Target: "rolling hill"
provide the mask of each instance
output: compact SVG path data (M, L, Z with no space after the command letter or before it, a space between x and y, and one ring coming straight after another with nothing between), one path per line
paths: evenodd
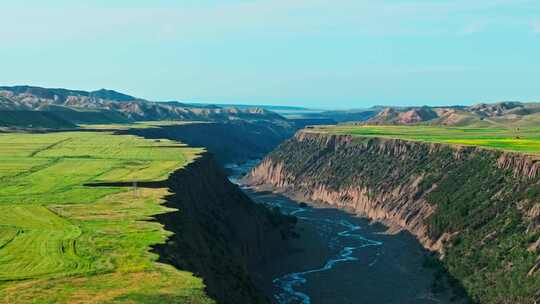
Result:
M24 121L29 121L41 115L31 113L28 111L50 112L72 124L111 123L124 123L138 121L173 120L210 121L227 121L240 119L250 121L269 121L286 124L286 119L277 114L261 108L226 108L189 105L175 101L167 102L154 102L110 90L103 89L90 92L78 90L55 89L27 86L16 86L10 87L2 86L0 90L0 110L11 111L27 111L17 115L24 116ZM6 116L1 114L0 118Z
M76 127L76 125L71 122L52 112L30 111L6 111L0 110L0 127L9 127L32 128L45 128L49 129L70 128Z
M495 126L514 127L528 127L540 124L540 103L528 103L509 101L490 104L482 103L467 107L462 106L442 107L418 107L400 108L390 107L382 109L378 114L364 122L363 124L374 125L421 125L444 126L497 127Z

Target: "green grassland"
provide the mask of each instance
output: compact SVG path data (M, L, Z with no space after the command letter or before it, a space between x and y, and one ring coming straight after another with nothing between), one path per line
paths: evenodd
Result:
M151 245L164 242L169 234L159 223L148 221L153 215L170 211L161 205L168 192L167 188L93 187L86 184L95 183L164 181L171 172L191 162L202 151L167 140L149 140L127 135L115 135L105 132L64 132L60 133L37 134L13 133L0 135L0 303L168 303L172 302L193 303L211 303L204 293L204 286L201 280L193 275L156 262L158 256L148 251Z
M335 126L328 126L316 127L310 130L317 132L340 134L345 134L362 137L371 137L394 138L408 140L471 146L478 146L486 148L495 149L532 154L540 154L540 126L524 128L482 128L460 127L412 126L391 126L347 125L339 125Z

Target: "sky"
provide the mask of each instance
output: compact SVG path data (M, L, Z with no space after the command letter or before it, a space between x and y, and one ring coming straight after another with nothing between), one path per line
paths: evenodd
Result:
M196 102L295 105L317 108L362 108L374 105L431 105L468 104L506 100L540 101L540 1L534 0L199 0L98 0L90 1L68 0L1 0L0 35L0 85L20 84L90 90L108 88L151 100L175 100Z

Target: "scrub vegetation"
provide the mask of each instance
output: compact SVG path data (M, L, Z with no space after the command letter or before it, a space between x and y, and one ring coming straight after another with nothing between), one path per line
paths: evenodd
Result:
M203 281L191 274L157 262L158 256L150 251L150 246L163 243L170 234L159 223L151 221L153 216L171 211L161 205L165 196L169 194L165 181L170 173L190 163L202 151L172 141L164 140L150 140L128 135L116 135L106 132L61 132L42 134L11 133L0 135L0 275L0 303L86 303L90 302L111 303L209 303L213 302L205 295ZM153 187L133 187L133 182L155 182Z

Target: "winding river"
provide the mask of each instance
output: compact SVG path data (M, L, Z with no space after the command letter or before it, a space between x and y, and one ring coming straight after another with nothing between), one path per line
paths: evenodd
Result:
M278 208L283 213L297 217L299 237L291 241L290 254L276 259L261 267L260 276L260 284L275 304L355 303L449 303L447 295L441 294L436 295L430 292L434 277L430 270L423 268L425 252L413 236L407 233L387 234L384 226L375 224L346 212L316 204L302 204L279 194L249 188L241 185L242 189L256 202L272 208ZM228 166L233 173L231 181L238 183L238 178L252 167L257 162L249 162L242 166Z

